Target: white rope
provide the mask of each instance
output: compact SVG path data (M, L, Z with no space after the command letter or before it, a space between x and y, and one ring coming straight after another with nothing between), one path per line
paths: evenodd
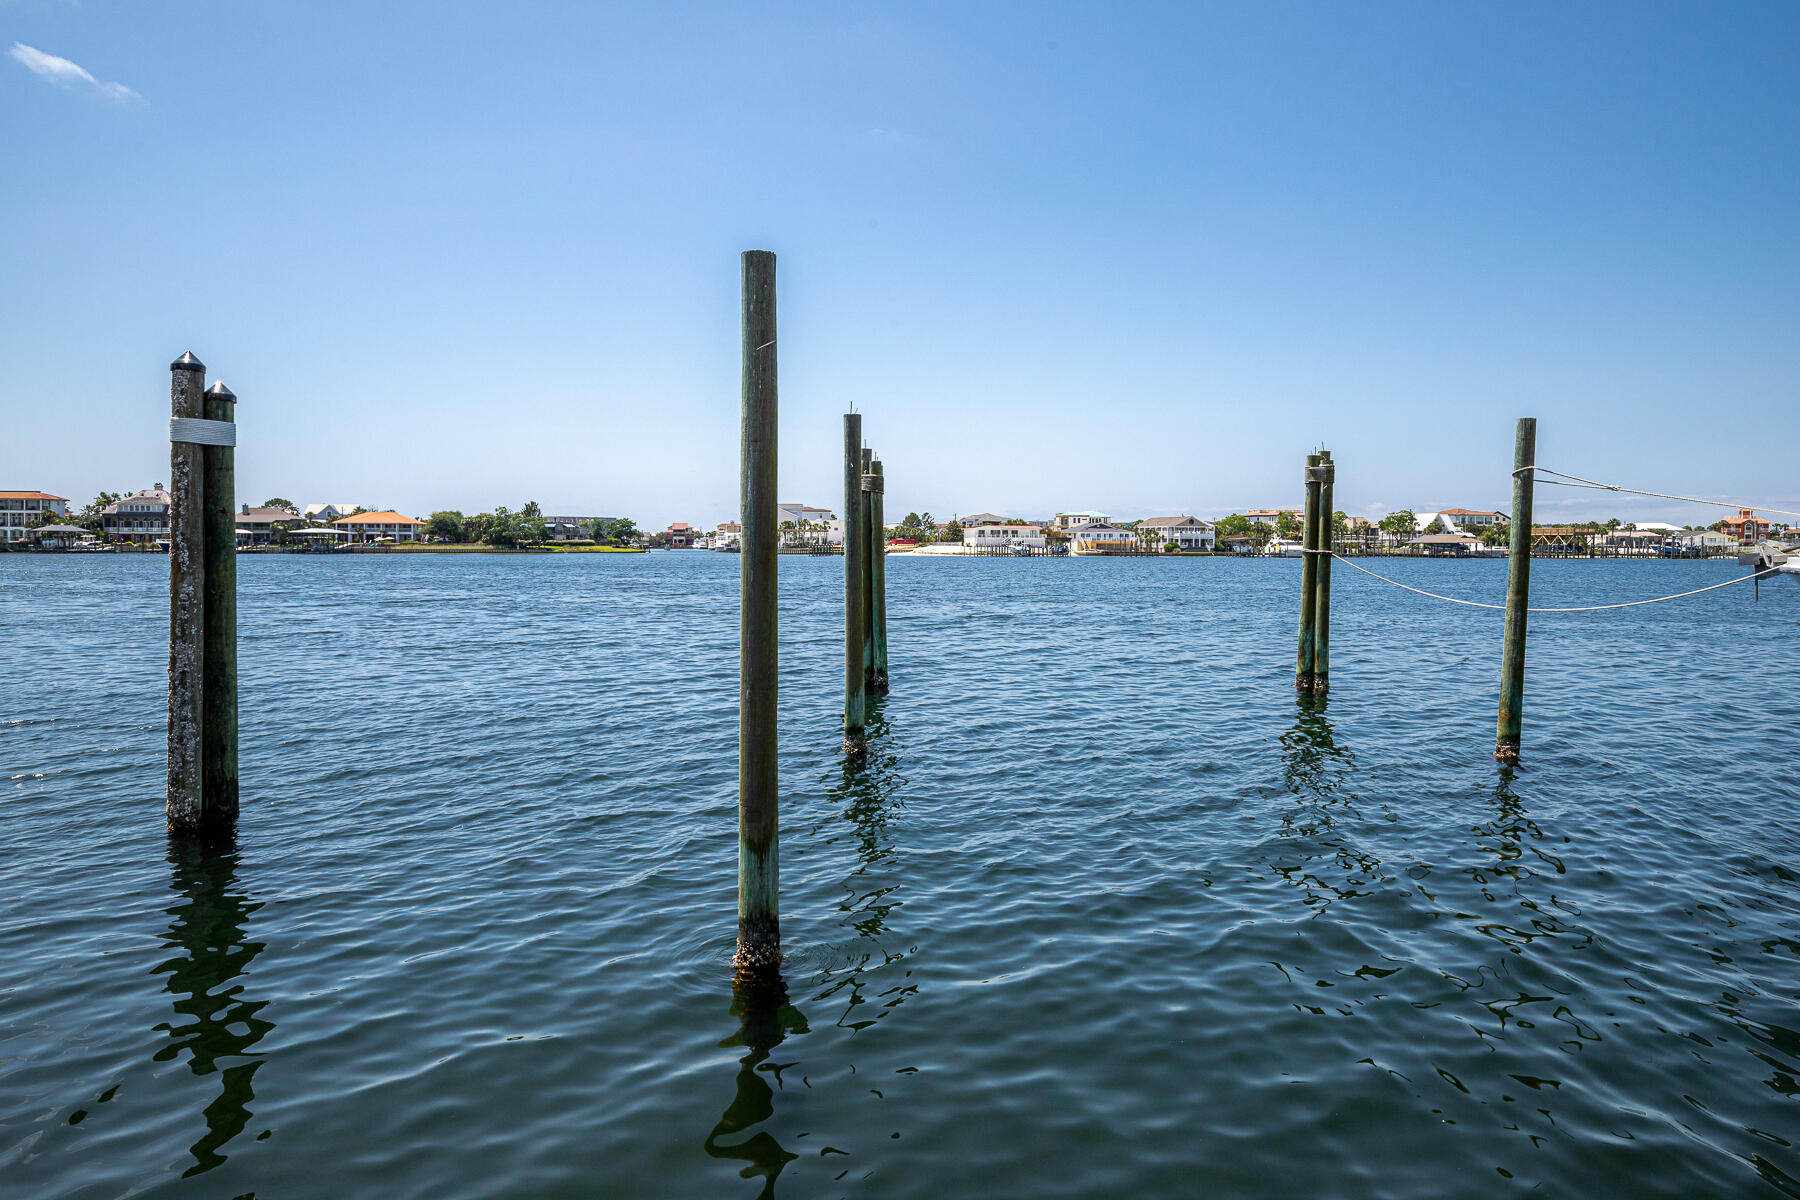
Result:
M171 417L170 422L170 442L196 444L206 446L235 447L235 423L198 418Z
M1560 486L1587 488L1729 508L1756 509L1760 506L1712 500L1626 488L1621 486L1602 483L1535 465L1517 469L1513 473L1515 477L1524 472L1532 471L1561 477L1557 479L1546 479L1541 482ZM1763 507L1762 511L1800 518L1800 513ZM1562 482L1569 479L1575 482Z
M1686 592L1649 599L1595 606L1527 608L1528 613L1568 613L1601 611L1653 604L1694 595L1766 576L1771 571L1757 571L1750 575ZM1460 605L1504 611L1506 605L1475 601L1442 595L1407 585L1378 574L1346 559L1334 552L1320 549L1306 549L1305 553L1324 554L1378 580L1414 593Z

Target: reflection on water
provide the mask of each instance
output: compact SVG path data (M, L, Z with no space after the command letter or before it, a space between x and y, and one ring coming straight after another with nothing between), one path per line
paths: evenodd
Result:
M234 841L206 847L172 838L168 856L172 869L171 886L179 900L166 910L172 920L164 944L178 953L155 967L153 973L166 975L165 989L174 995L175 1019L155 1026L172 1040L153 1056L158 1063L185 1056L195 1076L218 1075L218 1095L202 1111L207 1132L189 1148L196 1162L183 1175L197 1175L225 1162L224 1146L243 1131L252 1114L253 1078L264 1059L251 1050L274 1025L259 1015L268 1002L246 999L240 980L264 946L246 938L248 918L260 907L239 884L236 874L238 855Z
M825 814L804 836L814 845L835 842L847 825L856 863L844 880L838 906L851 936L844 945L833 947L813 973L817 988L812 1001L842 1004L833 1026L851 1036L870 1027L918 991L905 962L916 948L894 949L883 944L890 915L898 906L893 827L899 816L903 777L888 725L876 703L868 714L866 755L837 762L822 782L828 799ZM713 1158L743 1161L740 1177L764 1179L760 1197L774 1197L776 1179L799 1155L785 1148L767 1128L745 1133L774 1118L776 1097L798 1060L777 1061L772 1054L786 1039L811 1032L804 1015L790 1002L786 985L778 978L766 987L744 980L735 985L731 1010L739 1029L720 1045L742 1047L733 1099L704 1141L705 1152ZM802 954L785 965L800 971L811 956ZM877 974L899 969L897 981ZM849 1153L833 1146L831 1154Z
M1271 865L1277 874L1306 893L1306 903L1320 913L1333 902L1367 894L1368 882L1379 877L1381 862L1338 831L1339 819L1353 820L1358 816L1350 786L1357 765L1353 751L1338 742L1333 725L1327 717L1328 697L1307 695L1298 699L1299 710L1295 725L1281 735L1284 786L1303 803L1281 815L1282 834L1301 852L1297 862L1291 854L1282 855ZM1326 862L1331 863L1330 879L1323 873Z
M905 782L887 723L877 704L868 716L868 752L827 780L828 811L836 814L853 829L858 864L845 880L838 908L857 937L847 964L823 970L817 1001L841 995L845 1006L836 1024L854 1030L868 1027L916 992L909 968L902 971L901 980L881 988L872 998L865 993L872 971L898 966L917 948L895 950L883 944L889 915L899 905L896 854L891 828L903 808L898 796ZM877 1007L865 1014L862 1007L873 1002Z
M739 1141L726 1141L773 1117L775 1090L783 1086L783 1073L791 1064L772 1061L771 1052L789 1036L809 1032L803 1014L788 1002L787 990L778 978L759 985L754 981L736 986L730 1011L739 1021L738 1031L719 1044L744 1047L746 1052L740 1059L733 1098L703 1143L705 1151L712 1158L738 1160L747 1164L739 1173L744 1179L763 1177L764 1186L759 1196L774 1197L774 1184L785 1166L799 1156L784 1149L772 1134L762 1129Z

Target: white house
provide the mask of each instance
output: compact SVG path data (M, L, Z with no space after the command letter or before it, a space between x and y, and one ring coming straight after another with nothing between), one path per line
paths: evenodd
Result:
M1071 530L1079 526L1094 524L1106 525L1109 521L1108 515L1091 511L1057 513L1053 521L1054 528L1063 531Z
M1078 555L1103 554L1116 549L1138 543L1139 539L1135 531L1114 526L1105 522L1093 522L1076 526L1067 530L1071 554Z
M385 539L400 542L409 542L421 540L424 523L394 511L376 511L338 519L332 523L333 528L347 534L352 542L372 542Z
M1272 526L1278 523L1283 514L1289 514L1299 521L1303 516L1304 510L1300 508L1265 508L1248 510L1244 515L1252 523Z
M962 541L965 547L976 550L1008 550L1015 541L1035 549L1043 548L1047 542L1041 526L1020 524L964 526Z
M1213 526L1192 516L1146 518L1139 523L1141 529L1155 531L1163 541L1175 541L1183 551L1212 551L1215 544L1215 532Z
M1431 515L1440 518L1450 532L1460 531L1478 533L1485 529L1506 526L1511 519L1505 513L1492 510L1470 510L1463 508L1450 508ZM1428 525L1430 521L1428 516L1422 523Z
M20 541L26 538L29 526L41 519L45 512L67 515L67 498L37 491L0 491L0 541Z

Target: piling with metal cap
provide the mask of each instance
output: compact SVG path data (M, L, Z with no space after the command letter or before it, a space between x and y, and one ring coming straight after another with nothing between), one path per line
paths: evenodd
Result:
M1320 531L1314 548L1321 552L1308 556L1316 560L1315 601L1315 625L1311 690L1315 694L1326 694L1329 689L1329 644L1333 499L1335 470L1329 450L1320 450L1320 463L1312 470L1319 475L1318 523Z
M170 832L199 833L205 825L203 792L205 536L202 447L192 442L176 440L173 420L204 418L205 367L192 353L185 353L171 365L171 457L169 527L169 577L170 599L166 780L166 819Z
M1311 693L1313 683L1316 630L1316 588L1318 555L1312 552L1318 546L1318 513L1320 486L1314 472L1320 462L1320 454L1309 454L1306 459L1305 490L1302 529L1301 581L1300 613L1296 667L1296 689L1302 693Z
M206 444L202 448L203 499L205 512L204 639L202 763L202 804L205 824L215 831L229 827L236 819L239 808L236 586L236 520L233 445ZM215 383L204 394L206 419L235 427L235 395L222 383Z
M1495 758L1504 763L1517 763L1520 754L1530 571L1536 423L1534 418L1519 418L1516 426L1512 508L1503 656L1496 739Z
M754 250L742 254L742 339L740 493L740 715L738 889L738 943L733 967L741 981L775 973L780 963L778 846L778 776L777 763L779 518L777 506L778 388L776 345L776 260L773 252Z
M866 749L865 718L865 586L863 576L866 570L862 480L861 415L850 412L844 416L844 494L845 696L843 749L846 754L861 755Z
M872 507L871 592L873 607L870 620L873 661L872 685L879 694L889 691L885 594L885 544L884 494L885 482L882 462L877 459L870 464L874 485L867 496Z

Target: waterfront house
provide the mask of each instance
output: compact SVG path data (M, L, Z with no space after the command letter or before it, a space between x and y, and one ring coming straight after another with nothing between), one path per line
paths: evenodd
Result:
M820 523L828 521L834 517L834 510L795 503L782 503L777 505L777 526L791 522L797 527L803 527L803 523Z
M1752 508L1740 508L1736 517L1726 518L1723 523L1723 532L1741 543L1752 544L1767 537L1770 530L1770 522L1757 517Z
M1637 556L1652 557L1659 556L1667 535L1661 530L1623 527L1605 532L1601 538L1601 546L1608 556Z
M363 543L387 540L398 542L413 542L422 540L424 523L394 511L384 510L340 518L331 522L333 528L347 534L350 541Z
M1668 557L1703 558L1735 553L1738 547L1736 540L1725 533L1709 530L1691 530L1678 533L1668 538L1662 546L1662 555Z
M0 541L15 542L25 540L30 526L42 519L45 513L67 515L67 498L39 491L0 491Z
M564 541L589 538L596 522L606 522L616 519L600 516L557 515L543 517L547 540Z
M354 504L313 503L305 506L301 511L305 521L330 523L353 514L359 506Z
M1504 513L1493 510L1470 510L1463 508L1448 508L1426 517L1423 523L1428 525L1430 516L1434 515L1442 521L1449 532L1465 531L1478 533L1485 529L1506 526L1510 518Z
M742 527L740 522L725 522L717 525L712 536L712 544L715 549L734 544L740 543L742 538Z
M1080 526L1099 524L1108 524L1110 519L1107 514L1091 511L1056 513L1052 523L1055 530L1066 532Z
M102 509L102 526L105 533L112 541L143 545L167 542L169 531L169 511L173 497L159 482L152 489L145 489L122 498Z
M1115 526L1102 520L1074 526L1066 531L1070 546L1070 553L1077 555L1091 555L1124 552L1137 547L1140 543L1136 531Z
M235 522L240 541L247 541L252 545L268 544L273 538L275 524L279 522L299 523L301 517L296 509L281 507L251 507L243 504Z
M1257 550L1256 540L1247 534L1227 535L1217 543L1234 554L1244 556L1252 556L1256 554Z
M1297 521L1302 518L1304 510L1300 508L1262 508L1249 510L1243 515L1253 523L1273 526L1279 523L1282 514L1289 514Z
M699 534L699 530L686 522L677 521L670 524L664 532L665 541L668 548L692 548Z
M1189 515L1173 517L1149 517L1139 523L1139 529L1155 532L1162 541L1174 541L1185 551L1211 551L1215 544L1215 533L1212 525Z
M959 518L959 522L965 529L971 526L996 525L1002 525L1007 523L1007 518L996 514L983 512Z
M965 524L963 532L963 545L970 549L991 551L1008 550L1016 542L1034 549L1043 549L1047 543L1042 527L1034 525L997 523L969 526Z

